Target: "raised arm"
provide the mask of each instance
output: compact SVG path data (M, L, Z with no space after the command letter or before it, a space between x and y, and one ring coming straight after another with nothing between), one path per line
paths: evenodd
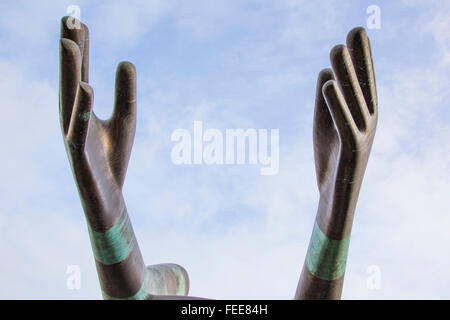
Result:
M340 299L342 290L348 249L355 208L375 133L377 121L377 95L373 64L369 40L363 28L356 28L349 32L347 39L347 46L339 45L333 48L330 55L332 69L321 70L318 78L314 122L314 150L317 180L320 196L317 215L304 265L294 299Z
M134 139L136 123L136 70L130 62L121 62L117 68L116 76L114 110L109 120L101 120L93 113L93 89L88 85L89 69L89 30L83 23L68 23L68 19L76 19L71 17L64 17L61 22L60 57L60 96L59 107L61 125L66 149L87 221L89 233L104 299L143 299L164 298L155 295L187 295L189 287L187 272L180 266L175 264L163 264L146 267L143 260L128 214L122 193L122 189Z

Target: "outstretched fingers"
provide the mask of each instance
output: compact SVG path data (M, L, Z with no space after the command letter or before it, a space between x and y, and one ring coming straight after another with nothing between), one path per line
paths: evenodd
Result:
M356 124L360 131L363 131L367 128L369 120L369 111L364 98L350 55L347 48L343 45L337 45L331 50L330 57L331 62L334 73L341 89L349 110L353 117Z
M332 80L328 80L323 86L322 91L331 114L335 125L339 134L341 142L344 141L354 141L356 136L358 133L358 129L347 104L343 94L338 86L336 81Z
M359 27L350 31L347 37L347 46L351 56L359 82L367 104L369 111L371 115L375 114L377 110L377 96L375 78L370 42L368 37L364 28Z
M91 116L93 101L93 91L91 87L87 84L83 82L80 82L78 88L73 111L71 118L67 140L68 145L69 149L73 152L80 151L84 150L84 148L88 131L89 123Z

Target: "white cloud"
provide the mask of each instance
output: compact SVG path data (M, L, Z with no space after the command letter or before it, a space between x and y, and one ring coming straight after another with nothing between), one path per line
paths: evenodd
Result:
M168 5L167 1L157 0L146 1L136 0L126 2L118 1L109 1L96 5L87 4L81 7L83 11L87 12L85 21L90 29L95 32L94 37L95 43L105 45L108 50L118 50L116 49L128 50L134 47L143 36L150 31L152 27L166 12Z
M439 50L440 59L439 64L444 67L448 66L450 62L450 36L448 33L450 26L450 6L442 5L442 3L439 7L439 13L430 21L426 24L424 29L424 33L427 34L431 33L438 46Z

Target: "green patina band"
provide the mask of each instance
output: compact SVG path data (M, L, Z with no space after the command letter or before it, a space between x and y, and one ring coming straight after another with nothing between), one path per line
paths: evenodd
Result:
M147 284L149 275L147 271L148 270L145 270L144 275L144 279L141 287L138 291L137 293L130 297L118 298L107 295L103 290L102 293L104 300L145 300L148 298L149 294L147 288Z
M111 228L104 232L99 232L92 230L89 226L89 234L95 258L98 261L105 265L111 265L123 261L130 253L134 247L134 240L132 228L126 209L125 208L119 219Z
M306 259L307 266L311 274L320 279L329 281L339 279L345 272L348 249L350 240L350 236L342 240L333 240L328 238L320 229L316 221L310 243Z

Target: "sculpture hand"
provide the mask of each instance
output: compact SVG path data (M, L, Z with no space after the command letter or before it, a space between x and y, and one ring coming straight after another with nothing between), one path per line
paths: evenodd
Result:
M364 29L358 28L351 31L347 38L347 47L340 45L333 48L330 55L333 70L326 69L321 72L318 79L314 123L314 148L317 179L320 194L321 204L324 210L318 221L319 225L330 234L333 239L339 239L350 233L353 214L373 141L377 122L377 98L375 80L370 45Z
M88 67L89 39L87 27L83 24L80 29L68 29L63 20L62 26L61 53L60 106L61 123L68 153L76 180L78 185L83 206L86 212L96 210L96 215L87 214L94 229L107 227L123 207L121 192L130 155L134 137L136 122L136 74L134 66L128 62L123 62L117 67L114 109L112 116L107 120L101 120L92 112L93 100L93 91L88 82ZM98 209L105 211L105 215L99 214Z
M377 119L377 98L374 71L369 40L363 28L356 28L349 33L347 39L347 47L340 45L333 48L330 55L332 68L321 71L318 78L314 122L314 149L317 179L320 195L319 205L316 221L306 259L295 297L299 299L339 299L341 294L349 240L356 203L375 134Z
M133 143L136 124L136 70L130 62L123 62L117 67L113 115L107 120L101 120L93 113L93 89L88 85L89 40L88 28L80 22L68 24L67 20L72 18L64 17L61 24L60 57L60 119L66 148L87 220L98 273L104 298L135 299L157 298L156 294L173 295L186 295L189 287L187 272L180 266L173 264L163 264L145 267L128 215L122 193L122 189ZM77 30L68 26L81 25Z

